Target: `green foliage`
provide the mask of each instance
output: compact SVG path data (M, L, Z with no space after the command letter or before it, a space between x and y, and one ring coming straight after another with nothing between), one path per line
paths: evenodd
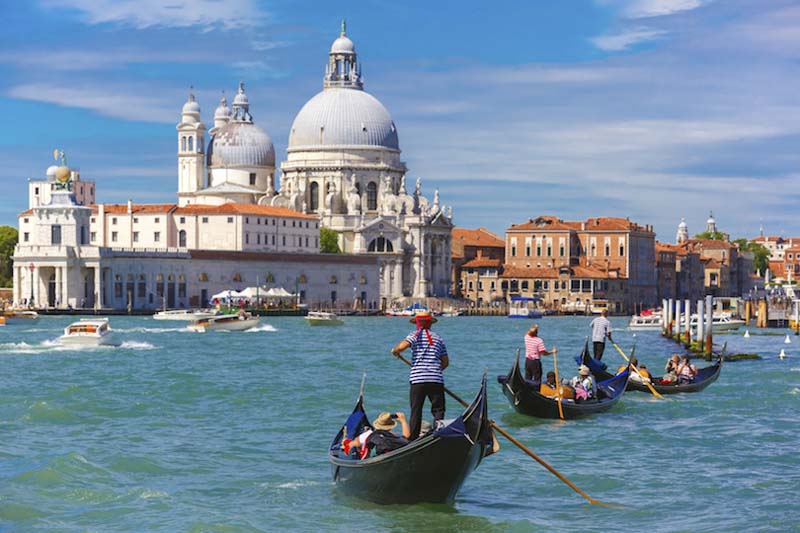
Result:
M770 253L768 249L759 243L749 241L745 238L740 238L733 241L734 243L738 245L740 250L749 251L754 254L754 272L763 272L768 268Z
M320 251L323 253L342 253L342 252L338 244L338 233L334 230L322 227L320 230Z
M717 231L718 232L705 232L699 233L694 236L695 239L716 240L720 240L725 241L727 240L725 234L721 232Z
M9 226L0 226L0 286L5 287L11 287L13 283L13 279L12 262L11 258L14 252L14 248L18 241L18 232L16 228Z

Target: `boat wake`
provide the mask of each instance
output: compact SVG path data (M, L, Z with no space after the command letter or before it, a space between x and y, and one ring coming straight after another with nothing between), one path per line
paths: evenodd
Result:
M113 331L117 332L132 333L158 333L181 332L188 332L189 330L185 327L181 328L177 327L169 328L139 327L133 328L113 328Z
M158 347L146 341L124 341L117 347L135 350L152 350Z
M267 324L256 327L244 331L247 332L274 332L278 331L276 328L268 324Z

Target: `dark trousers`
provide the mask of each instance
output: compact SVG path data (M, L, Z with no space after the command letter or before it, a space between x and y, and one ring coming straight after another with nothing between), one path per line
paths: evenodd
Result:
M598 360L601 360L603 355L605 346L605 342L601 342L595 341L594 340L593 345L594 358Z
M419 435L421 427L422 417L422 410L426 397L431 401L431 412L435 421L443 419L445 414L445 398L444 387L443 383L429 382L423 383L410 383L410 440L416 439Z
M535 382L541 385L542 373L542 365L540 359L533 359L525 358L525 380Z

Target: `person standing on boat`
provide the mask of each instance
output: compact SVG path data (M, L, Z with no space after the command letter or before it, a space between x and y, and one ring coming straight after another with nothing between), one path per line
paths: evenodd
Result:
M594 358L601 361L604 351L606 338L613 343L613 340L611 336L611 324L607 317L609 312L605 309L601 312L601 316L594 319L591 323Z
M534 382L537 386L541 383L542 375L541 355L551 355L553 351L546 351L544 342L538 335L539 326L535 324L531 326L524 339L526 355L525 366L525 380Z
M397 356L407 348L412 347L412 359L409 379L410 383L410 440L416 439L420 433L422 417L422 411L426 396L431 402L431 412L435 421L443 420L445 415L445 400L443 371L450 364L445 344L441 337L430 329L432 324L438 321L426 310L418 313L410 322L416 324L416 330L412 332L392 349L392 353Z

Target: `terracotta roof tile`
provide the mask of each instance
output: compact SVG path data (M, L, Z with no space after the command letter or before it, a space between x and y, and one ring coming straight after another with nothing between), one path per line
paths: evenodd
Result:
M502 261L499 259L495 259L480 257L482 258L475 258L463 264L461 268L471 268L492 267L496 268L502 266Z
M175 212L179 214L214 215L228 215L230 214L270 216L314 220L318 220L318 217L311 215L307 215L288 208L273 206L265 206L253 204L233 203L227 203L220 205L214 205L192 204L177 208Z
M559 269L554 267L550 268L529 268L516 266L507 264L503 266L503 274L499 277L506 278L541 278L554 279L558 278Z
M554 216L540 216L519 224L512 224L507 231L522 230L549 231L564 231L581 230L581 222L566 222Z
M134 204L131 209L133 214L150 214L169 213L177 207L176 204ZM103 204L105 213L110 214L128 214L128 208L127 204ZM98 204L90 205L95 215L99 212L99 208Z
M505 243L503 239L488 230L484 228L475 229L457 228L452 229L452 241L460 243L463 246L490 247L505 248Z

